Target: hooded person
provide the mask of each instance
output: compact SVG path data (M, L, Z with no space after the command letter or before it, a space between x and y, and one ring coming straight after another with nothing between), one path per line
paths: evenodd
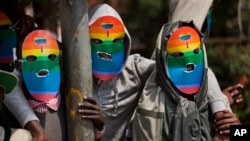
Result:
M16 55L17 53L16 69L20 78L20 84L27 100L30 106L33 110L39 119L42 126L48 135L48 140L58 141L62 141L66 140L66 121L64 100L61 91L61 87L62 81L61 76L60 49L59 44L53 34L49 31L39 27L33 26L26 30L20 37L17 43L17 48ZM58 131L55 135L54 131Z
M84 99L84 103L79 103L79 113L84 116L81 118L93 120L95 126L100 132L96 132L96 138L100 138L104 141L114 141L125 140L125 132L130 122L137 104L140 92L142 89L147 78L153 69L154 61L142 57L138 54L130 55L131 43L131 38L120 16L112 7L107 4L99 4L90 8L88 12L89 16L89 31L91 47L93 80L93 97L88 97ZM103 114L103 117L96 114L98 118L97 119L91 118L92 114L86 109L96 110L96 113ZM94 108L88 105L94 106ZM101 132L101 131L105 130L105 132Z
M155 53L156 66L152 73L149 77L142 92L134 119L133 124L133 141L149 140L160 141L166 140L177 141L190 140L188 141L207 140L212 140L215 133L213 114L227 108L224 100L219 98L220 96L224 96L218 86L209 84L215 80L216 80L211 70L207 66L206 52L203 42L203 36L192 22L186 22L178 21L176 22L170 22L164 25L163 26L158 36ZM219 101L209 101L208 95L214 95L218 96ZM232 109L228 109L227 113L232 120L236 118L233 114L229 112ZM217 104L218 107L212 111L209 106ZM209 92L208 89L212 89ZM222 118L227 119L227 117Z
M208 38L210 33L212 17L211 18L213 4L214 0L187 0L189 1L183 0L169 0L169 4L168 2L169 8L168 21L181 21L179 20L186 21L190 21L192 20L196 26L204 35L204 40L205 42ZM243 100L243 95L242 91L244 87L243 84L238 83L233 85L227 87L227 88L223 89L223 93L226 95L226 99L228 99L230 105L227 105L227 107L233 105L241 103ZM216 86L214 85L219 85L217 81L218 80L213 80L214 83L208 83L210 84ZM211 100L212 101L218 98L214 98L213 95L209 95ZM210 74L215 75L213 72Z

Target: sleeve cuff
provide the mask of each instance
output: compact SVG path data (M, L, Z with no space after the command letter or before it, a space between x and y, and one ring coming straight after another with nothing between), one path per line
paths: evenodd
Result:
M214 114L219 111L225 110L226 108L224 101L215 101L210 103L210 107L212 112L212 114Z

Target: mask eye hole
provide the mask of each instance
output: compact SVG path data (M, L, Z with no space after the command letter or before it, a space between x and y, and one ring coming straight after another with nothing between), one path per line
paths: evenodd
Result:
M30 55L26 57L26 61L28 62L32 62L37 60L37 57L33 55Z
M195 54L199 53L200 49L201 48L197 48L195 49L194 49L193 53L194 51L194 55Z
M115 38L113 41L113 43L116 43L123 42L123 38Z
M176 52L171 55L176 58L180 58L184 56L185 55L181 52Z
M91 42L97 44L102 44L104 42L102 40L98 39L91 39Z
M56 59L56 55L54 54L50 54L48 57L49 60L55 60Z

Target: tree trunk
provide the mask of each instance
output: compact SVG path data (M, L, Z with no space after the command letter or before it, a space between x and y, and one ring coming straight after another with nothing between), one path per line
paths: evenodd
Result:
M83 100L83 96L88 96L92 95L92 78L91 53L89 41L88 22L88 9L86 0L60 0L60 13L61 17L62 39L62 46L63 56L62 54L63 62L63 71L66 101L67 119L68 141L94 141L94 136L93 125L91 121L86 120L82 120L80 116L77 113L77 104Z

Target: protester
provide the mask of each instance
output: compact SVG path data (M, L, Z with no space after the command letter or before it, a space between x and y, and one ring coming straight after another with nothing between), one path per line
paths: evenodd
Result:
M21 83L24 94L34 112L39 119L41 124L45 130L48 135L48 140L59 141L63 141L67 139L65 107L65 103L64 98L61 93L61 86L62 82L61 75L60 50L59 45L57 41L53 35L48 31L44 29L34 26L33 28L31 27L22 34L18 40L16 52L17 56L16 68L19 72L18 75L21 79ZM32 17L26 17L29 19Z
M131 47L131 41L130 36L119 15L113 8L106 4L94 5L88 12L89 16L89 28L91 45L93 78L93 94L94 98L90 97L86 97L83 103L79 103L79 112L83 118L93 120L96 128L96 135L100 136L104 132L101 140L115 141L122 140L126 138L124 133L131 119L139 97L139 93L143 86L154 65L154 61L142 57L138 54L129 55Z
M168 2L169 8L168 17L168 21L181 21L179 20L186 21L194 21L195 24L198 29L203 31L203 33L206 37L206 39L208 38L211 28L211 22L208 22L212 20L211 17L210 13L212 8L213 2L213 0L202 0L204 1L198 0L188 0L190 1L182 0L169 0L169 4ZM233 85L223 89L223 92L227 97L231 106L237 104L241 103L243 100L242 92L243 90L243 85L239 83L234 85Z
M213 115L210 113L217 114L218 111L209 111L208 103L212 108L215 101L211 103L209 100L211 100L211 95L215 98L222 95L217 93L219 90L212 86L211 83L214 78L212 78L211 71L207 66L205 49L202 38L202 35L192 22L170 22L164 25L159 34L157 42L157 47L155 52L156 62L156 66L146 83L141 95L133 123L133 140L152 140L156 141L167 140L179 141L184 140L212 140L215 134L214 121ZM222 124L240 124L240 123L236 116L229 111L224 111L231 116L225 116L225 114L220 112L221 120L226 121ZM229 126L226 128L216 128L223 131L227 131ZM219 105L225 108L231 108L229 107L225 107L225 102L224 105ZM222 111L219 107L217 110ZM217 127L221 127L218 124Z

